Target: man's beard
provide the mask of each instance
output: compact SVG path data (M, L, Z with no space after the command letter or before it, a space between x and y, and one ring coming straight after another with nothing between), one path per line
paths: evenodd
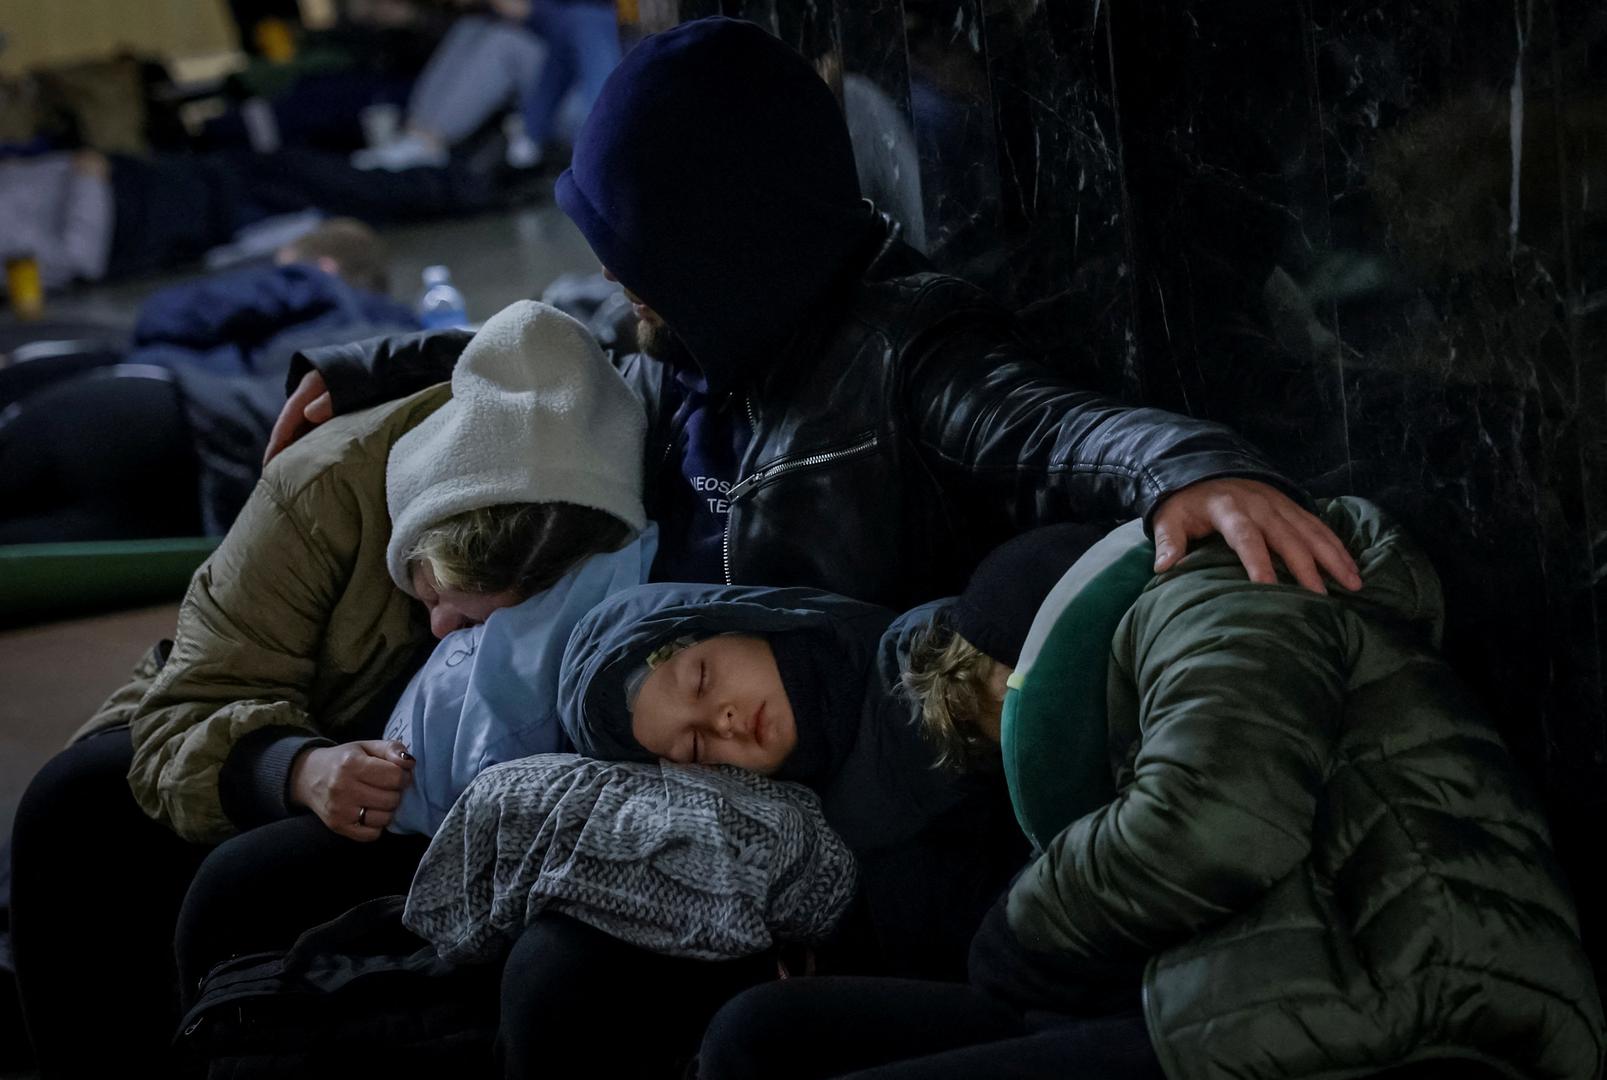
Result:
M651 321L639 318L637 328L637 342L639 350L656 359L662 359L668 354L675 339L673 334L665 324L660 321Z

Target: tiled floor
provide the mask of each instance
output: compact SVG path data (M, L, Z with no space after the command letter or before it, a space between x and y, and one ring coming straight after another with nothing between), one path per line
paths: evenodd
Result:
M165 606L127 613L66 621L0 633L0 835L8 835L16 803L31 774L64 743L90 712L123 679L139 655L157 639L171 634L174 608ZM567 271L595 271L597 263L572 223L549 204L465 219L428 223L390 230L384 234L391 247L394 290L411 299L423 267L436 262L447 264L467 300L471 319L482 320L515 300L538 295L553 278ZM128 324L141 301L154 289L189 275L173 274L97 287L49 301L47 315Z
M124 682L136 661L159 639L172 636L176 614L176 605L159 606L65 621L0 633L0 769L0 835L9 835L15 805L33 772L58 750L109 694Z

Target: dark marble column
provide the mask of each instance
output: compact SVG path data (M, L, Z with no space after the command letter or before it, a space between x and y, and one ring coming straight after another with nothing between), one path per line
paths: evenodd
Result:
M1602 669L1604 434L1604 222L1598 178L1607 173L1602 16L1588 4L1557 0L1475 5L1345 3L1176 5L1134 0L1112 16L1112 67L1136 303L1137 362L1146 399L1228 422L1256 440L1316 493L1359 492L1402 517L1438 563L1447 596L1446 648L1550 803L1591 931L1607 892L1579 825L1602 820L1607 776Z
M999 176L992 89L990 85L983 14L979 0L936 0L918 5L904 4L910 109L920 169L928 251L941 267L979 279L989 279L1004 256L994 242L999 215Z
M1123 146L1111 68L1111 5L1098 4L1031 4L1008 0L989 0L986 25L990 75L996 114L1001 199L994 244L999 257L983 266L991 275L980 282L1016 307L1029 334L1066 369L1108 391L1134 398L1144 396L1129 201L1122 169Z
M1476 20L1450 7L1419 5L1401 25L1341 7L1312 29L1326 91L1329 182L1345 204L1345 232L1330 256L1335 330L1348 347L1344 401L1354 486L1398 511L1435 555L1447 590L1447 649L1486 704L1548 800L1596 947L1605 928L1595 922L1607 896L1591 836L1607 808L1603 663L1604 390L1607 386L1607 214L1590 189L1607 176L1607 84L1602 71L1607 32L1599 7L1565 0L1484 6Z

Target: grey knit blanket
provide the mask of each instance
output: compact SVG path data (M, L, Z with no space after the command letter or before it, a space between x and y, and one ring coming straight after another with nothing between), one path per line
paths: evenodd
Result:
M561 753L526 758L485 769L454 804L426 852L407 898L403 923L433 944L443 958L459 961L495 958L530 920L543 911L564 913L626 942L668 955L723 960L762 952L776 942L816 943L832 930L853 897L856 871L851 853L825 820L815 793L797 784L774 781L734 767L604 762Z

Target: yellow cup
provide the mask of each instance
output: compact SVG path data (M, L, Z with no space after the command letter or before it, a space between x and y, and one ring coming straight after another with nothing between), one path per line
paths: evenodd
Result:
M17 317L21 319L37 318L42 312L44 299L42 282L37 261L31 254L5 259L5 273L10 304Z
M291 60L295 54L295 39L291 26L286 20L277 18L264 18L257 22L253 31L256 46L263 57L272 63L282 63Z

